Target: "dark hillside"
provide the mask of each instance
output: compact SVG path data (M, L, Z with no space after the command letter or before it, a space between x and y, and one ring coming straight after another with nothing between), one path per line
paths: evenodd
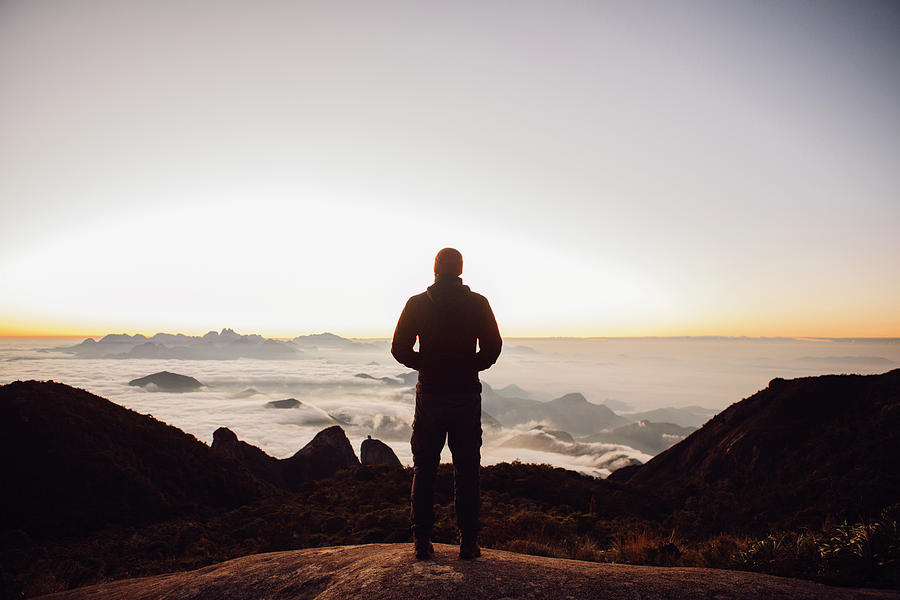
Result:
M897 576L898 552L898 394L900 370L879 376L834 376L774 382L765 390L733 406L691 436L642 467L602 480L549 466L509 463L482 468L482 542L486 548L603 562L744 569L842 584L900 587ZM18 382L0 388L0 437L5 457L3 511L0 523L0 598L18 598L113 579L195 568L248 554L309 547L410 540L408 505L411 470L398 465L360 466L340 428L328 428L297 454L317 470L290 474L269 468L279 462L223 429L216 433L220 454L182 431L78 389L56 383ZM435 488L435 542L456 542L452 466L441 465Z
M244 468L227 458L218 456L197 439L176 428L79 389L57 383L29 381L0 386L0 452L4 458L2 475L4 486L0 531L21 530L35 536L57 538L85 534L111 524L138 525L160 520L234 508L272 493L274 489L249 474Z
M686 531L700 533L715 530L762 532L774 527L815 527L828 522L859 521L877 516L882 509L900 501L900 369L880 375L832 375L791 380L774 379L766 389L729 407L693 434L633 472L627 483L662 496L674 511L676 524Z

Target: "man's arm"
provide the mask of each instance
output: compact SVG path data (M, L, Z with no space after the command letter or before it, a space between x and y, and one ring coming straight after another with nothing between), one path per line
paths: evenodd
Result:
M406 304L398 321L394 334L391 349L391 353L396 360L407 367L418 371L421 365L421 358L420 353L413 350L417 335L415 319L413 314L414 310L412 297Z
M499 356L501 351L502 343L497 323L488 301L485 298L484 301L479 321L478 340L479 350L476 354L476 368L480 371L487 369L495 363Z

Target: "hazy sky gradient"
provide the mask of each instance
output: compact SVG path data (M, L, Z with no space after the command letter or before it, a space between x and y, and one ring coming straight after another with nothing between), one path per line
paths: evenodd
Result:
M751 335L900 336L900 9L894 2L470 2L109 2L2 2L0 11L0 333L202 332L226 326L275 336L326 330L357 336L389 336L405 299L429 283L433 254L447 244L461 249L466 261L464 280L491 299L503 332L509 335Z

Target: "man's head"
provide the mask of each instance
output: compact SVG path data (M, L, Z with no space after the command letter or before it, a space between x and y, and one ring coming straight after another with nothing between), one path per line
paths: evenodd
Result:
M444 275L442 274L457 276L461 275L463 266L463 261L461 253L457 250L453 248L444 248L437 253L434 264L434 273L437 275Z

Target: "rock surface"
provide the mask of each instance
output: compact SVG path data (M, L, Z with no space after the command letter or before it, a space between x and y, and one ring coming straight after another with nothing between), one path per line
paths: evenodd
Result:
M369 600L409 600L455 598L479 598L644 599L674 600L701 598L724 600L753 599L898 599L900 592L836 588L810 582L752 573L698 568L670 568L594 563L523 555L499 550L483 550L483 557L474 561L457 560L458 547L437 543L434 561L415 561L410 544L378 544L308 549L246 556L192 571L111 582L44 596L61 600L146 600L164 598L171 600L206 599L241 600L259 599L280 600L365 598Z
M331 476L337 471L359 465L360 463L343 429L339 425L334 425L319 432L310 442L291 457L283 460L286 466L286 474L289 480L301 478L307 481Z
M390 465L401 465L401 463L392 449L386 444L378 439L374 439L370 436L362 442L360 456L362 465L379 465L383 464Z

